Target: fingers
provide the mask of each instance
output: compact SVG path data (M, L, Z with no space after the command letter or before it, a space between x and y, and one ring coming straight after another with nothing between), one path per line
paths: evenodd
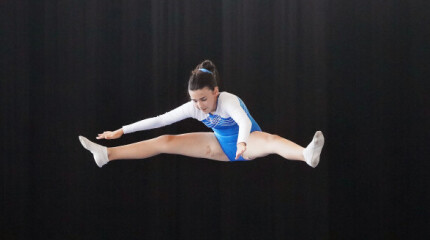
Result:
M236 161L241 155L242 157L243 152L244 154L245 149L238 149L236 153L236 159L235 157Z
M236 161L243 153L243 151L237 151L236 155L236 159L235 157Z
M243 154L246 150L246 145L243 143L239 143L237 146L236 159L235 157L236 161L240 156L244 155Z
M106 131L102 133L97 135L96 139L111 139L112 137L112 133L108 131Z

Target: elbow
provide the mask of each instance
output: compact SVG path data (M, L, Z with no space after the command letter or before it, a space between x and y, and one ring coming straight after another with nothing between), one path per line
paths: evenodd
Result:
M248 132L251 130L252 124L251 120L248 118L244 119L240 124L238 124L240 128L242 128L246 129L247 133Z
M251 130L252 126L252 122L251 121L248 117L247 120L247 125L249 126L249 130Z

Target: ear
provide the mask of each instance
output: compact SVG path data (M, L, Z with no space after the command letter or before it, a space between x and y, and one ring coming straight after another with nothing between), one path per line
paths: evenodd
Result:
M213 95L218 95L219 93L219 88L217 87L215 87L213 93L215 94Z

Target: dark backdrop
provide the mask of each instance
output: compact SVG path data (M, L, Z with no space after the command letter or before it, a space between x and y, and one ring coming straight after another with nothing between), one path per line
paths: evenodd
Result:
M407 238L422 236L428 232L429 214L429 162L429 89L424 83L429 80L429 1L322 0L158 1L127 1L1 1L1 116L2 210L1 217L1 239L284 239ZM321 162L316 169L274 155L248 162L226 163L176 156L162 155L139 161L117 161L98 169L88 152L82 148L77 137L82 134L94 140L97 133L163 113L187 101L187 79L191 70L203 59L212 59L217 65L221 75L221 89L236 94L243 99L263 130L280 135L306 146L316 130L323 130L326 140ZM127 135L118 140L97 141L109 147L168 134L209 130L196 120L186 120L164 128Z

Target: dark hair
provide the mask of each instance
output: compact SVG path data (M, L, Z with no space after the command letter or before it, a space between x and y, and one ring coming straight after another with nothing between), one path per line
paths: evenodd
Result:
M204 60L204 61L197 65L196 67L191 73L188 84L188 90L193 90L191 91L202 89L206 87L213 91L218 85L217 83L218 77L218 72L215 65L214 65L212 61L208 60ZM205 69L209 71L211 72L209 72L200 70L201 69Z

